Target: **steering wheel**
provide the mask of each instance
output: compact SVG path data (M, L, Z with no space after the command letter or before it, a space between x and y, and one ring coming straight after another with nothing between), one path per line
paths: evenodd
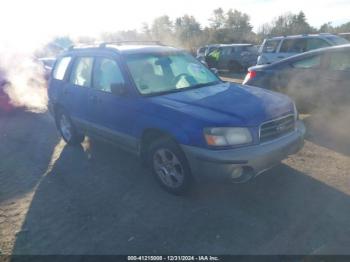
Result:
M186 77L184 78L191 77L189 74L185 73L182 73L178 75L174 78L173 83L175 85L176 87L176 85L180 80L181 78Z

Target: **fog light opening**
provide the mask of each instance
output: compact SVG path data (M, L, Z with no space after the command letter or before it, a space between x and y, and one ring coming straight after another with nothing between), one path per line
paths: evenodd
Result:
M246 167L235 167L232 169L231 176L231 182L234 183L242 183L246 182L252 178L253 177L253 173L251 169L252 168Z
M232 179L236 179L240 178L243 174L243 168L241 167L237 167L233 168L233 169L231 173L231 177Z

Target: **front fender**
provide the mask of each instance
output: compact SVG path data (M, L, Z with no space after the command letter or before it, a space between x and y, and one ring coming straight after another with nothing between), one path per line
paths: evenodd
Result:
M143 134L145 130L154 129L167 134L176 140L179 144L183 144L190 145L192 144L191 138L190 131L185 128L182 124L176 121L157 117L147 116L142 118L142 121L135 123L134 129L134 133L137 138L141 139Z

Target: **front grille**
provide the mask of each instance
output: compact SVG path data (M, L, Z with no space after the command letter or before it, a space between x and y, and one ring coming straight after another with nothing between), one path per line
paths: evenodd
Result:
M270 121L263 123L260 127L260 142L264 142L272 140L282 136L289 133L293 131L295 127L295 119L294 115L290 115Z

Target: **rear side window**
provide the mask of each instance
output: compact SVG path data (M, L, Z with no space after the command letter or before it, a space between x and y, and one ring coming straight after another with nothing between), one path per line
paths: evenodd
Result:
M307 51L315 49L322 48L330 46L325 40L318 38L311 38L307 39L307 45L306 49Z
M280 42L280 40L274 40L270 39L272 40L266 40L263 48L263 53L275 53L277 50L278 46Z
M350 55L349 53L341 52L336 52L338 53L334 53L330 54L329 61L329 69L339 71L350 71Z
M93 58L91 57L78 57L75 62L72 71L70 79L70 83L76 85L84 87L90 87L91 85L91 79L93 64Z
M254 46L245 46L244 48L243 46L243 51L246 51L252 53L257 53L258 51L258 49Z
M295 53L301 53L306 52L307 48L307 39L303 38L299 38L301 39L292 39L288 41L291 41L288 46L288 51L286 52Z
M65 57L63 57L58 60L55 67L53 71L53 78L59 80L63 80L68 67L71 60L71 57L69 56Z
M332 43L334 45L340 45L349 44L350 42L347 40L341 37L335 36L329 36L325 38Z
M321 63L321 56L317 55L318 56L314 56L303 59L296 62L292 63L292 65L294 68L307 69L315 68L319 68Z
M231 52L233 48L229 47L224 47L222 50L222 54L225 55L230 55L228 54L233 53Z
M280 50L280 52L287 53L295 52L294 49L294 47L295 39L285 39L282 44Z
M94 76L94 82L93 87L99 90L106 92L111 92L111 85L116 84L120 84L125 83L122 73L116 61L111 59L106 58L102 58L98 64L96 68L96 72Z

